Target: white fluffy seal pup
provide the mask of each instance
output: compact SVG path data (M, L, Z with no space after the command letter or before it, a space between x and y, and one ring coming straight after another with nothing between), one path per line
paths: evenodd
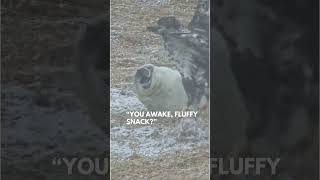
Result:
M136 70L134 83L139 100L145 105L148 110L155 111L169 111L182 110L187 107L188 98L182 82L182 78L179 72L176 70L171 69L167 67L162 67L156 66L152 64L147 64Z

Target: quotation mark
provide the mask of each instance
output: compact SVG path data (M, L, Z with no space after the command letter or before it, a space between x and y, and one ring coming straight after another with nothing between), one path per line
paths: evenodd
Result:
M57 165L58 166L62 164L61 159L62 158L54 158L52 161L52 162L53 165Z

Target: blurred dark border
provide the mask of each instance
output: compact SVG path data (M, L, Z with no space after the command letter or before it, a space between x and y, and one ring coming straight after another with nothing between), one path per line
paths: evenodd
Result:
M215 97L215 89L211 88L211 157L215 157L227 159L231 157L277 157L281 158L279 173L270 179L319 179L319 37L319 1L315 0L299 1L281 0L277 1L267 0L242 0L238 1L214 0L211 4L211 29L217 30L223 37L227 45L231 57L228 69L232 71L234 79L224 77L218 78L212 77L218 74L212 70L223 68L217 59L213 59L213 54L219 51L212 46L214 40L211 32L211 87L216 86L237 87L237 91L242 97L242 101L238 102L235 95L231 96L224 92L220 97ZM239 115L239 108L245 104L249 117ZM246 122L245 137L241 138L241 127L239 121ZM219 178L218 174L213 174L212 178ZM222 132L214 128L223 127ZM268 175L258 177L261 179L266 178ZM234 176L224 178L237 179ZM246 143L240 142L245 138Z
M95 174L87 177L77 173L73 176L68 176L65 167L58 168L52 164L54 158L74 157L109 158L109 129L102 132L99 128L79 129L73 128L79 126L70 124L71 120L66 122L59 122L58 127L62 126L65 128L52 130L57 126L51 126L51 122L40 124L27 122L47 120L37 117L33 120L27 115L34 114L41 114L43 110L58 116L64 112L76 119L77 114L71 112L87 111L87 107L81 105L76 98L68 98L74 96L73 84L78 82L68 81L73 78L72 70L75 44L80 28L96 17L101 15L109 17L110 8L109 1L94 0L90 1L77 1L73 0L63 1L58 0L48 1L29 0L21 1L1 0L1 130L1 178L6 179L81 179L85 178L102 179L109 178L109 173L103 176ZM72 145L72 135L78 132L84 132L99 140L88 142L88 146L84 144L90 139L76 140L80 143ZM22 104L11 104L16 101L30 103L23 114L13 114ZM108 58L103 66L108 76L110 72ZM105 89L105 97L109 103L109 89ZM56 135L50 139L45 138L55 131ZM58 107L53 113L49 110L52 106ZM65 97L56 97L56 93L65 94ZM89 125L83 124L78 127L91 127L90 122ZM109 114L108 112L105 121L109 124ZM106 28L110 27L109 21L106 21ZM41 137L41 131L46 131L45 135ZM25 134L28 129L34 133ZM97 142L102 142L106 145L99 144L93 145ZM109 55L109 47L104 52ZM65 136L64 132L68 132L69 137ZM109 111L110 107L103 107ZM29 138L35 137L36 141ZM106 32L106 38L110 35ZM105 43L109 46L109 40ZM87 122L84 120L78 123ZM108 148L103 150L104 146ZM66 152L75 152L70 154ZM110 171L109 160L108 167ZM68 117L60 117L64 119Z

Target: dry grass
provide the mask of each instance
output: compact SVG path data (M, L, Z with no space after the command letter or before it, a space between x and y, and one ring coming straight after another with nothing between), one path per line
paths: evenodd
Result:
M206 180L208 179L209 163L208 153L205 151L201 152L193 152L191 153L183 152L154 160L155 159L147 159L144 157L138 156L133 156L130 160L124 161L119 161L113 160L111 170L112 179L119 180L133 179L137 179L160 180L160 179L167 180L184 180L189 179ZM203 147L203 149L208 149L208 147Z
M111 12L111 87L116 88L124 88L133 83L133 76L137 67L147 63L152 63L158 65L174 67L174 64L168 60L168 56L163 44L161 37L146 30L147 27L155 24L160 17L169 16L174 16L185 25L189 23L193 16L197 1L172 0L163 5L149 6L137 3L139 0L114 0L110 2L112 7ZM115 157L111 157L111 169L112 179L119 179L123 180L128 179L164 179L168 180L173 179L177 180L182 179L208 179L208 169L209 165L208 158L208 146L198 148L189 152L182 152L171 155L167 155L154 159L150 159L135 154L127 160L122 160ZM117 115L112 115L112 126L120 126L120 122L125 118ZM161 121L161 125L170 128L171 123Z
M113 0L111 4L111 78L112 86L117 87L132 82L132 77L137 67L147 63L152 63L160 65L173 65L167 60L168 58L163 46L161 37L152 33L147 31L146 27L153 25L160 17L169 16L174 16L184 24L190 23L196 5L196 1L171 0L169 3L163 6L145 6L136 2L139 0Z

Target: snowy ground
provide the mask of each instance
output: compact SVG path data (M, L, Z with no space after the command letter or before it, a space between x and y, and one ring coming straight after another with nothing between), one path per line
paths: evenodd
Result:
M126 125L126 111L145 111L144 107L131 90L126 93L118 89L112 89L111 92L111 153L111 174L114 179L133 179L142 177L147 179L152 177L155 179L173 179L177 178L188 179L204 179L208 178L209 136L208 122L203 120L190 118L178 119L160 119L151 125ZM138 170L149 169L150 174L144 174ZM175 171L168 169L167 166L174 167ZM151 167L146 164L152 164Z
M136 96L133 84L134 71L140 66L147 63L152 63L161 66L174 67L173 63L169 61L160 37L150 32L146 31L146 27L154 24L160 17L167 16L175 16L184 24L188 24L193 15L196 1L169 0L165 1L143 0L118 1L111 1L112 8L111 13L111 121L111 173L113 179L208 179L209 171L209 140L208 119L170 119L162 118L151 125L126 125L126 118L128 118L127 111L145 111L146 109Z
M111 153L113 157L125 160L136 154L148 158L156 158L167 155L167 153L173 154L179 151L188 151L208 144L208 128L201 127L201 124L194 119L182 119L171 122L166 122L163 118L152 125L129 125L125 124L125 111L145 111L144 107L132 92L127 95L122 95L120 90L113 89L111 92L112 96L111 107L113 116L123 116L123 119L118 119L123 122L115 123L117 122L111 123L114 125L111 129Z

